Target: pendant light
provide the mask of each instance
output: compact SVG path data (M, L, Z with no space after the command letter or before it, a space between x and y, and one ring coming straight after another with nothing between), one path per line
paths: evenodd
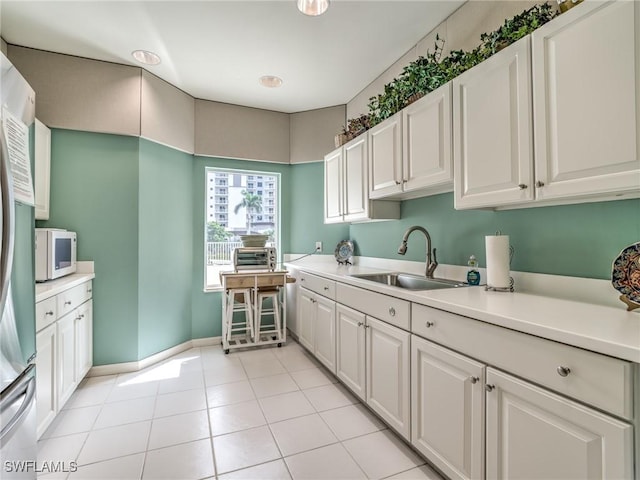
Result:
M328 9L329 5L329 0L297 0L297 7L303 14L311 16L317 16L322 14Z

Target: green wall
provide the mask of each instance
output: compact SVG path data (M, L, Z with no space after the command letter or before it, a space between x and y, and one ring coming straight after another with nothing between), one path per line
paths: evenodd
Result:
M291 166L291 197L295 199L290 208L291 212L290 221L292 229L290 253L309 253L314 251L316 241L323 241L323 254L333 254L335 247L339 241L349 238L349 224L324 224L324 162L313 162L315 163L299 164Z
M78 232L78 260L94 260L96 273L93 292L94 312L94 364L99 365L138 360L138 218L139 138L63 130L53 130L51 149L51 180L50 219L45 222L37 222L37 226L63 228Z
M623 247L640 239L640 199L504 211L455 211L452 193L402 202L402 220L367 224L323 225L323 163L291 165L194 156L139 138L53 129L52 134L51 195L51 218L36 224L78 231L78 259L95 261L94 316L94 365L136 361L190 339L221 336L221 293L204 291L205 197L205 167L218 167L281 173L281 253L310 253L318 240L323 242L323 254L331 254L339 240L350 238L356 243L356 255L424 261L425 241L418 233L411 236L406 257L396 254L404 230L414 224L429 229L441 263L464 265L472 252L484 266L484 236L499 230L510 235L515 251L513 270L609 279L611 262Z
M396 254L404 232L411 225L420 225L428 230L437 253L438 262L444 264L465 265L470 255L475 254L481 266L485 266L485 235L492 235L498 230L510 236L510 242L515 251L512 264L512 270L520 271L604 279L610 278L612 262L624 247L640 240L640 199L499 211L471 210L458 211L453 208L453 193L448 193L403 202L401 206L401 220L366 224L353 224L350 229L351 239L356 243L356 254L366 256L421 261L425 260L425 239L420 233L411 234L405 257Z
M191 339L191 279L193 266L192 191L192 156L143 139L140 141L139 162L138 289L138 357L143 358Z

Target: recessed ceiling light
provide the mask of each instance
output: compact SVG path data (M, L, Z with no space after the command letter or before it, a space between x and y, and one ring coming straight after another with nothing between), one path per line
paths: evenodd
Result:
M276 76L270 75L266 75L259 78L259 83L264 86L270 88L276 88L281 86L283 82L284 81L280 78Z
M143 50L136 50L132 52L132 57L139 62L148 65L158 65L161 61L160 57L156 54L152 52Z
M306 15L313 16L317 16L322 14L328 9L329 5L329 0L297 0L297 6L300 12Z

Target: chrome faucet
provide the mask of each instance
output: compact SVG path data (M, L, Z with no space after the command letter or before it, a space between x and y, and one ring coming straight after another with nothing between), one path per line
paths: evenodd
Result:
M421 232L425 235L426 239L426 278L433 278L433 274L438 265L436 257L436 249L433 247L433 259L432 261L431 240L430 235L426 229L420 226L412 226L406 230L403 236L402 242L398 250L398 254L403 255L406 253L408 239L411 233L416 230Z

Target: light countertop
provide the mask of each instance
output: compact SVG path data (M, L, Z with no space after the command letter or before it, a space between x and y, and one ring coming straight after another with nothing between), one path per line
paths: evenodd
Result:
M68 275L58 279L40 283L36 283L35 292L35 299L36 303L45 300L70 288L74 287L94 278L95 278L95 273L76 273L74 274Z
M640 364L640 314L636 312L627 312L622 304L617 308L518 292L509 293L485 291L483 286L420 291L411 291L356 278L349 276L354 274L373 273L393 270L359 266L340 266L334 263L308 261L303 263L290 263L291 267L348 284L475 319L488 323L630 361Z

